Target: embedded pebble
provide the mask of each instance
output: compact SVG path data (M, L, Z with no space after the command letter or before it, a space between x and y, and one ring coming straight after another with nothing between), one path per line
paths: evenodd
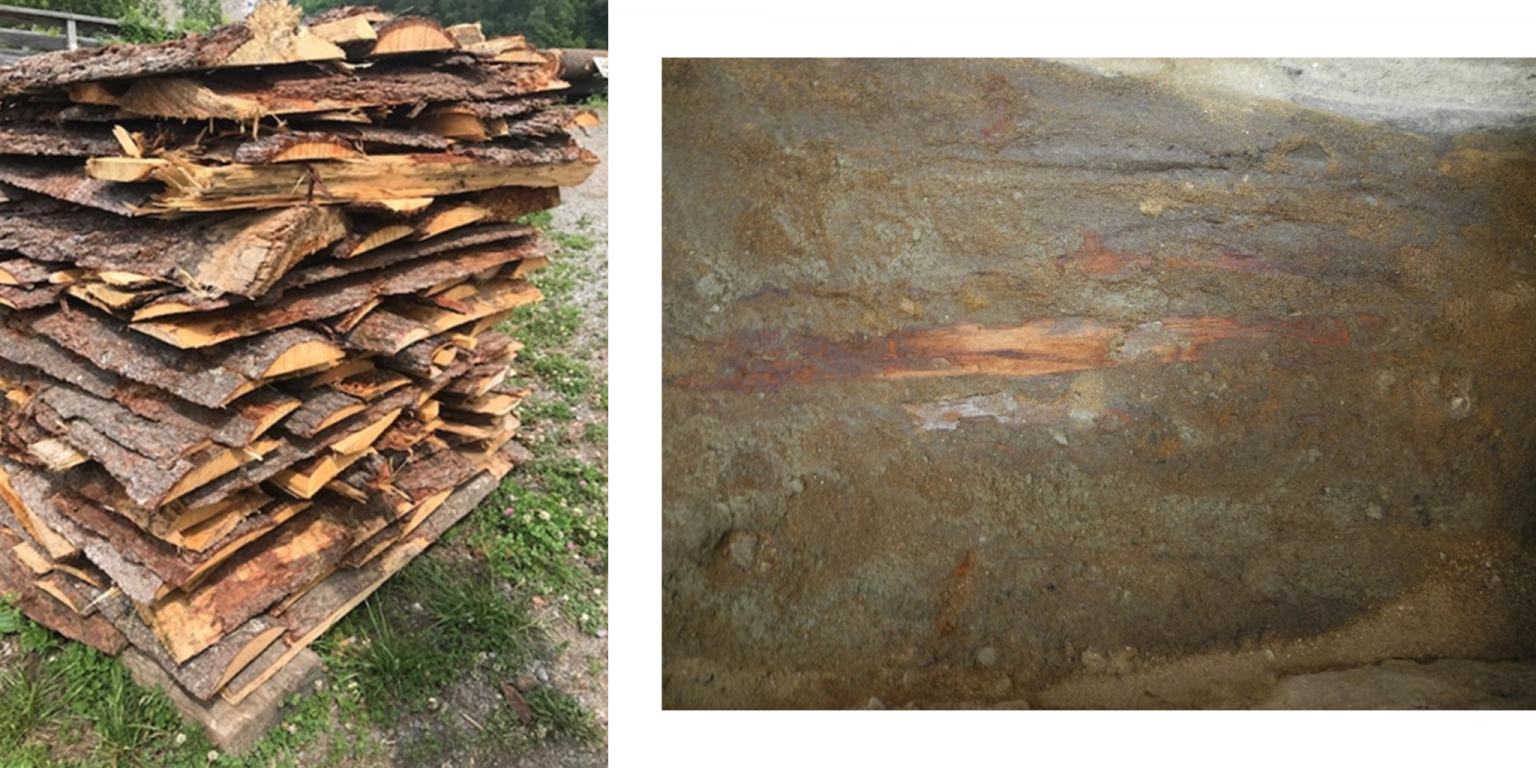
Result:
M1371 504L1366 509L1365 513L1368 518L1374 520L1382 519L1383 515L1383 510L1378 504Z
M1098 650L1091 648L1083 651L1080 657L1082 663L1085 669L1090 673L1099 673L1105 671L1109 665L1109 660Z
M978 663L985 667L992 667L997 661L998 655L996 649L990 646L986 646L977 651L976 656Z
M1457 420L1463 419L1470 414L1472 402L1470 397L1464 395L1460 395L1450 399L1449 409L1451 418Z

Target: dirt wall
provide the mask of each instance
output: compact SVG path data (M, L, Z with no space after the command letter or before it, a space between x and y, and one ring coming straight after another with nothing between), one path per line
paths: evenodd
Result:
M1536 150L1517 133L1421 134L1277 101L1225 98L1150 80L1033 61L667 61L664 74L664 695L668 707L845 707L877 697L888 705L1243 706L1257 703L1278 676L1402 657L1520 658L1535 654L1533 451L1536 446ZM1191 658L1216 659L1159 688L1132 681Z

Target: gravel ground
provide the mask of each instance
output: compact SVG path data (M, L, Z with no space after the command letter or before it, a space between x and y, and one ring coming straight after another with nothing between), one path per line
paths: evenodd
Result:
M578 188L562 190L563 204L554 213L554 229L587 234L595 240L593 248L583 253L566 253L556 257L585 259L593 276L576 290L575 300L582 307L584 319L575 343L590 352L595 377L600 381L608 380L608 323L608 195L607 191L608 115L606 107L599 110L603 124L589 129L577 139L603 159L591 177ZM598 725L606 731L608 724L608 640L606 630L601 638L580 633L574 622L553 605L537 611L548 627L550 645L567 649L547 667L554 686L576 697L584 707L595 714ZM550 744L508 762L521 766L595 767L608 765L606 744L598 751L563 742ZM572 428L584 430L593 423L607 421L607 413L595 413L585 404L579 405ZM595 464L607 475L608 471L607 449L594 449L583 444L578 450L582 459Z
M582 308L584 321L577 335L576 346L588 350L596 379L607 381L608 275L608 216L607 171L608 145L607 108L599 109L603 124L588 129L577 139L604 160L582 186L562 190L562 205L554 211L553 229L587 235L595 241L590 251L557 253L552 257L587 261L592 277L577 289L574 299ZM553 604L534 610L546 627L550 647L565 649L558 657L541 662L552 686L577 698L596 718L597 724L606 731L608 724L608 640L606 630L600 638L581 633L571 618ZM528 768L595 768L608 765L607 747L594 749L562 739L494 762L444 763L453 765L516 766ZM582 431L594 423L607 421L607 413L597 413L584 403L579 406L570 428ZM576 450L581 459L595 464L606 474L608 470L607 449L594 449L582 443ZM484 688L489 692L488 683L468 679L455 688Z

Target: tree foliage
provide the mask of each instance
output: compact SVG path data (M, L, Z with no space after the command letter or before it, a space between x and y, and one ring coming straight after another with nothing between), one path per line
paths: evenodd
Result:
M203 32L223 24L224 20L219 0L177 0L181 16L175 24L170 23L162 16L157 0L6 0L6 4L38 9L65 12L116 19L120 25L117 37L129 42L157 42L177 37L188 32Z
M138 0L8 0L5 4L21 7L72 13L116 19L128 12L132 6L138 5Z
M521 33L538 47L607 48L607 0L371 0L291 0L310 15L341 5L376 5L391 13L423 15L445 24L481 22L487 37ZM168 25L161 15L155 0L5 0L8 4L41 9L72 12L117 19L123 24L121 37L129 41L148 42L165 39L190 31L204 31L223 22L218 0L177 0L182 10L180 21Z
M300 0L300 4L307 14L317 13L340 5L373 4L398 15L409 14L426 16L447 25L480 21L487 37L520 33L526 35L530 42L539 47L607 48L607 0L372 0Z

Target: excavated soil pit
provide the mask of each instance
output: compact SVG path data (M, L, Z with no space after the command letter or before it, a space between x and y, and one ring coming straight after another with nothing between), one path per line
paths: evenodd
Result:
M668 708L1531 706L1536 629L1536 155L1521 62L1497 109L1481 109L1472 91L1460 111L1425 102L1423 94L1261 100L1221 79L1219 62L1122 70L1077 62L670 60L664 67L664 703Z

